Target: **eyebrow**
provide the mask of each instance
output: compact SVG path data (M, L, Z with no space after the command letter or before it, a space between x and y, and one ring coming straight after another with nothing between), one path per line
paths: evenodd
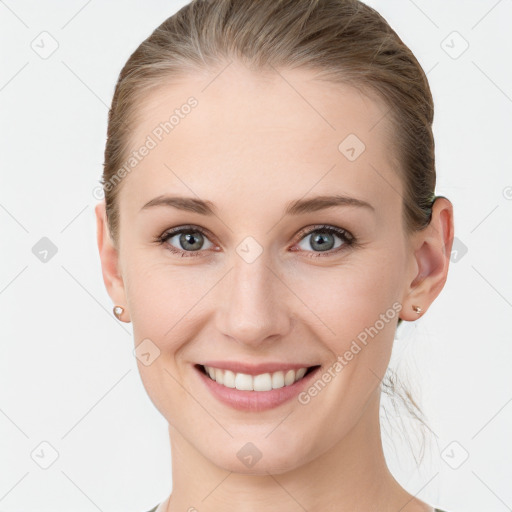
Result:
M353 206L365 208L375 212L375 208L369 203L365 201L351 197L342 195L324 195L315 197L308 199L301 199L289 202L285 210L285 215L298 215L330 208L344 206ZM193 198L173 196L161 195L147 202L140 211L159 206L165 206L209 216L216 215L216 210L215 206L212 202Z

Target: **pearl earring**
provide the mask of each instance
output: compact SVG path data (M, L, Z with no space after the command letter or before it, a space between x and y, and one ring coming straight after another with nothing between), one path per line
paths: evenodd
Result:
M124 310L124 308L116 305L113 309L113 313L119 321L120 319L121 321L121 315L123 314Z

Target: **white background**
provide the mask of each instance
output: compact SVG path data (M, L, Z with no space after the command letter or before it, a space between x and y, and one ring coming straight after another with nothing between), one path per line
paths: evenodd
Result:
M172 485L167 425L145 393L135 364L131 324L119 323L111 313L112 304L103 284L96 244L93 191L101 176L108 110L118 73L133 50L165 19L186 3L167 0L137 1L0 1L0 174L1 263L0 268L1 353L0 358L0 510L144 512L166 497ZM417 57L428 74L436 108L434 125L438 179L436 194L446 196L454 203L457 253L453 258L446 287L424 317L416 322L401 326L392 363L408 371L414 397L419 398L431 429L431 450L418 471L414 471L412 454L399 429L384 441L388 462L397 480L411 493L450 512L500 512L512 509L512 384L511 380L512 246L512 138L512 1L375 0L367 2L383 15ZM58 43L57 51L44 60L30 46L46 30ZM50 238L58 252L44 264L31 251L42 237ZM52 453L45 441L58 452L58 459L47 469L41 469L30 453ZM470 47L455 59L466 40Z

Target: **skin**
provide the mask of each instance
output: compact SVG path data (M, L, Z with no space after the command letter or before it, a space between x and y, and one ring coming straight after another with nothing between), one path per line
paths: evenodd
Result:
M398 317L411 322L418 318L411 305L427 310L446 282L453 235L453 205L446 198L437 198L428 228L407 236L402 225L403 186L391 158L388 140L394 133L386 114L388 106L350 86L315 80L311 70L286 70L271 74L255 73L235 62L222 72L194 74L154 91L140 106L140 117L133 131L132 148L140 147L154 128L193 95L200 103L123 180L119 198L120 226L118 250L107 232L104 201L96 206L98 241L104 281L113 303L125 307L122 320L133 323L135 346L148 337L161 353L148 367L137 360L143 384L151 400L169 423L174 489L157 511L258 511L267 510L432 512L433 508L406 492L388 471L382 448L379 420L380 383L389 363ZM324 365L320 374L350 347L351 342L397 302L403 307L307 406L294 399L266 412L238 411L216 400L198 377L193 364L210 359L251 362L282 361ZM368 201L374 209L344 206L283 217L284 208L293 200L337 193ZM198 255L185 258L166 249L170 244L185 251L177 235L160 246L152 240L170 229L189 223L208 231ZM340 227L352 234L359 243L328 255L309 244L316 224ZM162 205L140 211L144 204L162 194L199 198L214 203L217 215L207 216ZM351 132L365 142L366 150L352 163L338 149L338 144ZM261 245L262 254L249 264L235 250L248 235ZM263 454L258 463L248 469L236 454L249 441ZM344 243L335 235L327 240Z

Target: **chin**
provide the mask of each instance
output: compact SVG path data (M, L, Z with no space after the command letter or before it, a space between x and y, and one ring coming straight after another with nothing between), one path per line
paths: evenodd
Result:
M234 439L224 445L222 450L202 454L214 464L224 470L240 474L255 475L282 474L297 469L308 459L305 452L305 447L302 442L297 446L288 446L284 448L282 443L278 436L273 440L267 439L257 439L253 442L247 440L248 436L244 436L242 441Z

